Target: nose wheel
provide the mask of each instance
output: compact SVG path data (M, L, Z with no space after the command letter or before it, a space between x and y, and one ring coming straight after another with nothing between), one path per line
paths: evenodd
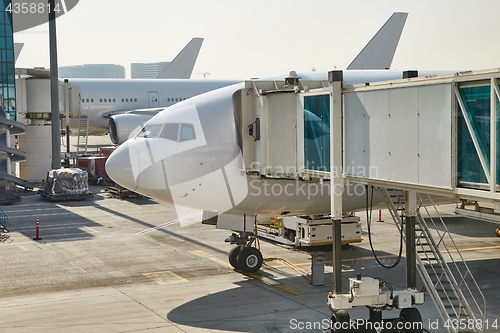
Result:
M232 267L236 269L240 268L239 267L237 261L238 254L239 254L241 250L244 246L238 245L234 247L233 247L229 253L229 262Z
M239 245L233 247L229 254L229 262L233 268L238 269L246 273L252 273L256 272L261 268L263 261L263 257L261 251L254 247L250 247Z
M255 240L255 235L248 233L242 233L239 235L233 233L233 234L226 239L226 242L230 242L232 244L236 244L229 253L229 262L232 267L240 270L245 273L253 273L258 271L261 267L263 263L263 258L262 254L260 250L251 246Z
M243 247L237 257L238 268L242 271L247 273L251 273L256 272L261 268L263 261L263 257L261 252L257 248L253 247Z

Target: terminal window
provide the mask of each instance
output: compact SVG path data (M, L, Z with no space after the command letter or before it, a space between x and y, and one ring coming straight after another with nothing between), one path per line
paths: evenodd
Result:
M1 3L5 5L0 9L0 84L0 94L3 98L3 108L6 113L6 117L12 120L16 120L15 88L14 61L12 19L11 13L4 10L10 2L3 0Z

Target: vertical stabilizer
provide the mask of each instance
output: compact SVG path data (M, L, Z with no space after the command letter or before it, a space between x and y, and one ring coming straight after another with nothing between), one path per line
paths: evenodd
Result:
M14 43L14 62L16 62L19 55L24 45L24 43Z
M390 68L399 40L408 15L408 13L399 12L395 12L356 57L347 68L349 70L374 69L381 69Z
M190 78L195 64L200 50L203 42L203 38L193 38L180 52L160 74L157 78L160 79L188 79Z

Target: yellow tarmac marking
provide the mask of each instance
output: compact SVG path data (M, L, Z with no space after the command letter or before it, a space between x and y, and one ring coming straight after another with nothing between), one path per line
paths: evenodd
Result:
M496 245L498 246L488 246L480 247L464 248L458 250L460 251L477 251L493 249L500 249L500 245ZM342 262L365 261L363 260L374 260L374 257L362 257L358 258L346 258L342 259ZM376 256L380 259L384 259L388 258L397 257L397 255L395 254L390 254L392 255ZM280 268L285 267L287 266L283 264L271 265L266 265L271 268ZM310 266L312 262L305 262L303 263L299 263L293 265L297 266ZM324 262L327 263L332 263L332 260L328 260ZM457 250L455 250L451 249L450 252L457 252ZM405 254L402 254L402 257L405 258Z
M195 250L191 251L188 251L191 253L197 256L202 257L209 257L210 255L210 254L204 251L200 250Z
M279 281L268 278L255 273L243 273L262 282L267 285L274 287L285 292L289 293L293 295L302 295L306 293L289 285L287 285L281 284Z
M170 271L161 271L163 272L158 272L144 273L143 275L155 281L159 284L167 284L178 283L187 282L188 280L183 278L180 276Z
M500 246L486 246L482 247L477 247L467 248L459 249L459 251L476 251L492 249L499 249L500 247ZM457 252L457 250L450 250L450 252Z
M301 295L305 294L304 292L291 286L282 284L276 280L271 279L260 275L255 273L242 273L256 279L266 284L293 295ZM211 257L209 253L199 250L188 251L195 255L200 257L209 259L221 265L231 268L234 268L227 262L214 257ZM264 267L261 268L264 269Z
M211 256L210 254L204 251L200 250L194 250L189 252L195 255L203 258L207 258L224 266L231 268L234 268L227 262Z
M374 260L374 257L362 257L358 258L348 258L342 259L342 262L348 262L370 260ZM395 257L398 255L386 255L382 256L376 256L380 259L382 259ZM286 267L286 265L282 264L278 264L280 265L266 265L271 268L275 268ZM310 266L312 262L304 262L306 263L301 263L293 264L296 266L306 266L306 265ZM332 260L328 260L324 262L327 263L332 263Z
M306 293L302 291L291 286L287 285L276 285L275 287L283 291L293 295L303 295Z
M234 268L227 262L213 257L210 257L209 259L222 265L230 268Z

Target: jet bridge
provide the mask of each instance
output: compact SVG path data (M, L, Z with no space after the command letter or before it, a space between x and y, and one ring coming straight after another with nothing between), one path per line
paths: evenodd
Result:
M500 213L500 156L497 146L500 142L500 122L498 77L500 69L421 78L417 77L395 81L353 85L342 87L340 100L342 104L341 145L342 152L341 173L345 182L369 183L376 186L400 188L460 199L487 200L495 203L496 211ZM298 81L296 85L275 81L246 81L246 88L236 92L233 98L245 169L271 178L300 178L314 180L330 180L330 120L332 92L329 83L324 81Z
M500 116L499 69L483 71L471 71L431 77L418 77L417 71L406 71L402 80L342 86L342 71L330 71L330 82L318 81L303 82L292 75L283 82L271 81L247 81L245 88L235 93L233 101L240 143L246 172L269 178L286 179L299 179L311 182L331 182L332 202L333 237L340 237L340 221L342 214L342 196L336 192L336 188L345 189L348 185L359 184L366 187L380 189L398 228L405 236L407 257L407 287L398 303L393 293L386 300L380 290L385 284L364 278L354 279L350 282L351 293L343 296L340 275L340 242L334 242L334 292L329 296L328 303L332 310L332 322L348 321L347 309L355 305L368 305L371 321L381 320L381 309L393 307L402 308L400 320L421 321L420 313L413 311L412 305L423 302L423 293L416 290L416 275L418 271L444 322L464 321L480 323L485 317L485 304L484 297L437 211L426 216L423 208L436 199L484 201L493 203L495 213L500 213ZM480 325L472 325L468 331L482 332ZM460 326L449 325L449 332L460 332ZM401 301L409 296L414 301L407 303Z

